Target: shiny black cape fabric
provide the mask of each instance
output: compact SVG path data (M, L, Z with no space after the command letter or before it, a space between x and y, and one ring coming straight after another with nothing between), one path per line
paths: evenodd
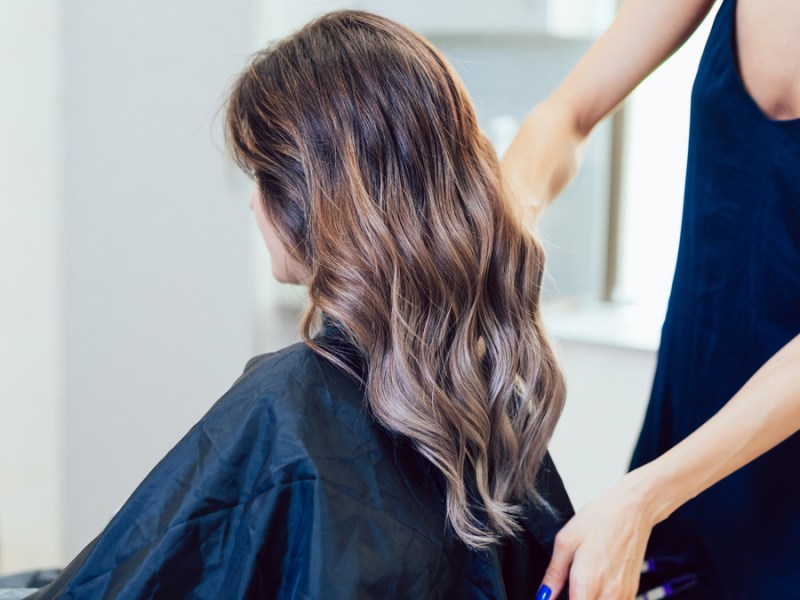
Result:
M737 70L735 36L736 0L724 0L714 22L694 83L685 197L679 252L650 403L632 463L633 468L654 459L693 432L715 414L768 359L800 332L800 120L774 121L765 116L745 88ZM701 576L701 585L684 597L746 600L766 598L800 599L800 434L797 434L695 498L654 529L649 551L654 555L684 554Z
M548 456L540 474L540 490L560 514L531 509L525 517L525 534L487 552L472 552L453 535L445 520L442 479L412 447L377 424L366 408L362 386L341 370L300 343L250 361L239 380L162 460L144 480L102 533L77 556L56 581L32 597L38 599L61 598L225 598L343 599L434 598L482 599L533 598L547 564L556 532L573 513L559 476ZM317 340L358 369L363 363L339 330L329 320Z

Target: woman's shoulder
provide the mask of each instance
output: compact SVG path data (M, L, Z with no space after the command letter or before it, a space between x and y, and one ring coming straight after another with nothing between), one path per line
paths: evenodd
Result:
M261 422L290 434L301 441L308 437L316 437L320 429L345 427L349 433L358 421L363 421L366 407L362 385L302 342L298 342L275 352L260 355L248 360L242 373L227 392L215 403L197 425L207 428L225 422L244 427L248 422Z

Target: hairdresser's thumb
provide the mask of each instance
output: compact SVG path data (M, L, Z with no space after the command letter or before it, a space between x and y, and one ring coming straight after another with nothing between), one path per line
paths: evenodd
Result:
M565 543L558 535L555 542L553 555L550 562L541 585L536 596L536 600L555 600L568 580L570 567L574 556L574 549L571 544Z

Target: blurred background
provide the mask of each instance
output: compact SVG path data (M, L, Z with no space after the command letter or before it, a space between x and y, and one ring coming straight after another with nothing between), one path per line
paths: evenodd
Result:
M614 17L617 0L226 0L0 0L0 573L63 565L94 537L152 467L231 385L249 357L297 341L297 317L304 300L302 289L276 285L246 202L251 186L224 155L219 112L226 91L250 53L328 10L353 6L393 16L429 37L450 59L470 90L482 125L502 155L522 117L555 86ZM577 508L624 474L647 400L677 246L684 175L691 84L709 24L709 18L688 44L638 89L623 111L594 131L580 175L544 217L540 231L549 252L545 315L568 377L568 402L551 450Z

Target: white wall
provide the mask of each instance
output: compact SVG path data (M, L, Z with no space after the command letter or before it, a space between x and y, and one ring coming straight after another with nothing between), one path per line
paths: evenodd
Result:
M58 1L16 2L5 0L0 1L0 200L0 571L12 571L33 564L58 564L61 560L58 515L60 492L56 460L59 437L58 421L62 359L59 314L60 217L58 163L60 138L57 114L59 105L61 74L57 58L60 47Z
M58 12L61 3L10 0L0 3L0 57L4 85L0 100L0 227L2 290L0 301L0 571L63 564L96 535L145 474L227 388L240 373L253 348L253 300L249 184L224 157L220 130L211 124L226 89L256 46L256 8L253 0L103 2L74 0Z
M651 386L656 356L653 350L620 347L604 344L569 341L560 341L558 352L566 378L568 390L566 406L551 443L551 453L576 509L598 496L627 471L632 451L640 430Z
M152 466L234 381L251 352L250 212L247 207L248 186L223 157L218 131L212 135L211 123L229 83L254 48L253 7L251 0L195 0L116 2L74 0L63 16L64 103L63 204L64 356L66 372L63 407L63 522L66 555L72 556L94 536Z

